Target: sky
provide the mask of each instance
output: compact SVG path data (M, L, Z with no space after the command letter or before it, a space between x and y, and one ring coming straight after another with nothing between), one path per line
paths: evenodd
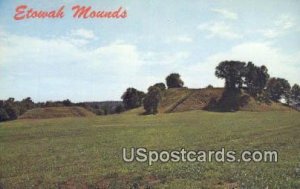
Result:
M146 91L149 86L159 82L164 82L167 75L173 72L179 73L186 86L192 88L203 88L210 84L214 86L223 86L224 80L217 79L214 74L215 68L222 60L230 60L251 61L257 65L266 65L272 77L281 77L287 79L291 84L300 83L300 0L277 0L269 1L253 0L249 1L227 0L191 0L187 1L177 0L135 0L111 1L107 0L95 1L77 1L73 0L51 1L34 0L28 1L0 0L0 99L6 99L11 96L18 100L30 97L36 102L40 101L69 99L74 102L89 101L119 100L126 88L131 87ZM92 6L92 10L115 10L121 7L127 11L127 17L123 19L74 19L72 9L73 5ZM16 7L23 4L33 9L47 11L56 10L64 5L64 19L34 19L14 20L15 11Z

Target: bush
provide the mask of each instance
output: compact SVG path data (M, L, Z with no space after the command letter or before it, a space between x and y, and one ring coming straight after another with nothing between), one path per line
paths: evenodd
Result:
M146 114L154 114L158 113L158 107L162 97L161 96L161 92L160 88L153 86L151 87L149 87L148 92L146 96L143 101L143 104L145 111Z

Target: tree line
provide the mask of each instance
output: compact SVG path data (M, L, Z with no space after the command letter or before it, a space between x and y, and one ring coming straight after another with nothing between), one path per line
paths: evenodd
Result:
M242 89L251 96L260 101L267 103L271 103L271 101L278 102L281 100L284 100L286 104L299 104L300 100L300 88L298 84L295 84L291 87L290 83L285 78L270 77L267 67L263 65L259 67L250 62L247 63L239 61L222 61L216 68L215 74L217 78L225 79L225 92L232 92L239 93Z

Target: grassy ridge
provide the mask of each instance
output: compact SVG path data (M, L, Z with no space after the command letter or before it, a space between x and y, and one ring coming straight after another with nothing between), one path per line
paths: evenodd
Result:
M82 107L74 106L70 107L52 107L40 108L36 108L29 110L19 117L19 119L46 119L50 118L69 117L86 117L95 116L95 114Z
M38 120L19 120L0 124L0 176L2 185L6 188L14 188L35 187L48 188L80 186L79 188L90 187L109 187L116 188L133 186L135 184L144 185L148 184L158 188L224 188L238 186L249 188L299 188L300 184L298 171L300 160L299 152L300 140L300 117L298 112L262 112L258 113L252 112L219 113L200 111L179 113L163 114L155 116L139 116L131 114L112 116L81 118L69 118ZM279 163L157 163L150 167L145 163L123 163L122 158L122 147L144 147L157 150L167 149L168 150L184 148L191 150L217 150L223 147L230 150L265 149L277 150L279 154Z

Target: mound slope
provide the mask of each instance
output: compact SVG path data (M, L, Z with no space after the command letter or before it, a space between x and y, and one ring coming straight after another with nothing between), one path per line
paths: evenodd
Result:
M161 113L180 112L195 110L202 110L207 108L210 104L210 102L220 100L224 92L224 88L213 88L193 89L189 89L185 88L183 89L170 89L166 90L159 109ZM248 103L240 107L240 111L254 111L258 112L267 111L293 111L293 109L282 104L274 102L270 104L263 103L256 101L253 97L249 97ZM215 111L212 107L211 111ZM247 95L245 92L243 95Z
M171 112L180 112L194 110L201 110L208 106L212 99L218 99L221 97L224 90L223 88L211 88L209 89L191 89L191 93L180 103L177 103L179 104L168 111Z
M37 108L30 110L26 112L21 116L20 115L19 119L44 119L51 118L70 117L88 117L95 116L95 114L89 111L84 108L75 106L71 106L73 107L53 107L41 108Z

